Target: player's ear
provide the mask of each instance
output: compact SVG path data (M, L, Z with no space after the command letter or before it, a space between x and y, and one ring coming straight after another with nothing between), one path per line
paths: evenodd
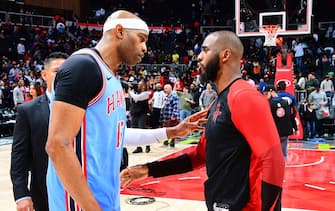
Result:
M47 73L45 69L41 71L41 76L43 80L46 80L46 77Z
M220 60L223 62L229 61L228 60L231 56L231 49L224 49L224 50L220 52Z
M116 38L120 39L121 41L124 37L124 29L122 25L121 24L117 24L115 27L114 31Z

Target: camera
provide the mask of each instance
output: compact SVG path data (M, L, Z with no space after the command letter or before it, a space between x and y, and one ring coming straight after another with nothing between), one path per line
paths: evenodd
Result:
M128 82L128 86L132 89L136 91L138 88L138 82L136 81L131 81L133 82Z

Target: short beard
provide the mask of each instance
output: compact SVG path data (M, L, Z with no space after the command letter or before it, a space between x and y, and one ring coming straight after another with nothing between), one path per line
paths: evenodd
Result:
M214 82L216 80L218 69L219 71L219 55L216 55L215 57L208 62L204 69L204 71L200 76L200 82L203 84L209 81Z

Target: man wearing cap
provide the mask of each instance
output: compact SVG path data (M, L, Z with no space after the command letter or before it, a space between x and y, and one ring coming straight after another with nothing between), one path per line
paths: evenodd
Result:
M280 140L284 157L286 159L287 155L288 136L293 134L294 130L293 129L297 130L294 118L291 113L289 104L287 100L280 97L277 94L274 86L266 86L263 93L267 98L269 101L272 115L277 128L278 133L280 137Z
M132 145L148 144L169 138L184 136L193 130L202 128L198 119L205 116L207 112L199 113L174 127L148 130L142 129L126 129L126 105L122 88L117 72L121 63L132 66L141 61L147 49L146 44L149 32L147 24L134 14L123 10L119 10L110 15L104 24L102 37L94 49L81 49L70 56L61 67L54 81L54 92L51 98L51 112L49 132L46 148L49 158L47 177L47 185L50 211L80 210L91 211L98 211L102 210L115 211L120 210L119 195L120 191L119 172L124 142Z

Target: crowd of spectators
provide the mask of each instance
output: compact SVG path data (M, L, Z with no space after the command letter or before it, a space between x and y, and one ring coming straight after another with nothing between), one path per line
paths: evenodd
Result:
M8 21L0 25L0 108L11 108L16 106L13 94L14 87L18 87L23 91L24 101L29 98L29 85L36 82L43 86L43 82L40 73L43 68L43 61L49 53L56 51L65 52L69 55L79 48L94 47L101 35L101 31L95 30L81 29L74 24L66 26L63 18L56 16L55 20L56 24L48 28L36 27L25 25L16 25ZM263 38L242 38L245 50L241 63L241 76L262 91L266 85L273 84L276 68L276 55L279 51L283 54L293 53L294 59L294 75L297 91L307 90L305 96L297 101L301 104L304 99L308 100L308 94L321 85L321 81L328 77L333 82L332 74L335 68L335 54L334 50L335 36L335 31L331 25L326 31L318 31L311 35L286 38L282 46L272 47L263 47ZM200 34L197 26L192 26L185 28L179 33L173 30L160 33L152 33L149 37L148 44L148 51L141 64L133 67L122 66L120 73L123 80L135 84L140 81L146 81L148 90L155 90L155 84L160 83L163 88L166 83L171 83L175 91L182 91L184 86L190 87L190 92L194 98L195 105L192 105L193 112L199 109L199 98L203 90L206 90L206 84L200 84L198 78L199 72L197 68L197 55L201 49L201 43L206 34ZM326 90L328 99L332 99L335 90ZM306 78L305 86L300 78ZM308 82L313 75L316 80Z

